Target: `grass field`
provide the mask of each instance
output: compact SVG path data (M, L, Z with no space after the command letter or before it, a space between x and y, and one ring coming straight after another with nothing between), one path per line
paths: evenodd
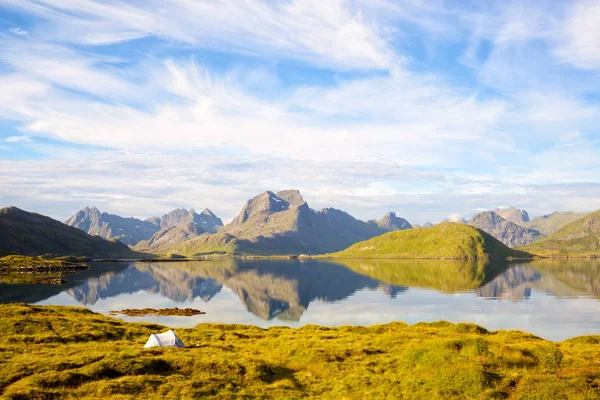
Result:
M389 398L426 399L600 399L600 336L579 337L555 344L525 333L510 331L489 332L473 324L453 324L442 322L410 326L400 323L362 327L330 327L308 326L299 329L283 328L262 329L251 326L202 324L192 329L177 329L178 335L188 347L184 349L157 348L142 349L149 333L167 330L163 326L127 323L78 308L13 305L0 308L0 396L11 399L90 398L264 398L385 399Z

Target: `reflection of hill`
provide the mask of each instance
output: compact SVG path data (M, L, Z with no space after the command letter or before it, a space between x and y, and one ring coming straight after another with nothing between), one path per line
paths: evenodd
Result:
M232 290L240 299L249 311L265 319L278 318L288 320L298 320L311 302L317 299L330 302L343 300L358 290L365 288L375 289L380 286L378 281L352 271L339 265L320 261L270 261L254 260L248 261L226 260L177 263L135 263L120 273L91 278L76 288L72 288L67 292L82 304L93 304L102 298L113 297L123 293L134 293L141 290L159 294L177 302L190 301L198 296L208 301L225 286ZM382 290L393 298L407 289L390 285L384 285Z
M117 275L113 274L108 274L89 279L81 285L68 291L71 296L84 305L94 304L100 299L113 297L125 293L134 293L142 290L152 293L157 293L176 302L190 301L197 297L201 297L206 302L221 290L222 286L214 280L199 276L192 270L183 269L170 263L135 263Z
M343 300L358 290L366 288L376 289L380 282L355 273L338 265L318 261L308 260L303 262L252 261L241 264L239 273L223 283L235 292L245 304L249 311L268 319L275 317L291 320L298 320L309 304L316 299L331 302ZM395 294L401 292L404 288L391 288L390 291Z
M373 278L388 284L412 287L432 288L447 293L475 290L484 284L490 281L497 275L504 271L507 267L507 263L484 260L468 261L434 260L381 260L371 259L367 260L355 259L338 259L334 261L356 272Z
M513 301L517 301L529 298L532 290L549 293L558 297L574 297L584 295L600 297L600 265L594 260L542 260L512 266L485 286L476 291L482 297L501 299L509 299Z
M565 287L569 289L571 293L563 294L554 292L553 294L559 296L588 295L600 298L600 263L595 260L573 259L567 260L540 260L530 263L529 265L539 271L545 276L550 276Z
M111 264L106 264L62 277L67 282L63 285L41 284L0 284L0 303L36 303L57 295L66 290L72 288L76 288L89 280L93 280L106 275L115 275L119 272L127 268L129 264L121 263L113 263Z
M532 285L541 278L540 273L527 266L519 265L510 267L492 281L478 289L477 294L482 297L504 300L506 299L515 301L530 298Z

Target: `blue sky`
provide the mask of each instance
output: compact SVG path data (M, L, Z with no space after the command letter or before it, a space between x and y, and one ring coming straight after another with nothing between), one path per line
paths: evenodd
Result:
M178 207L210 208L226 220L233 218L247 199L264 190L299 188L312 207L339 207L362 219L377 218L392 210L416 223L440 220L452 212L469 216L481 210L515 204L536 216L556 210L594 210L600 207L600 1L494 1L346 0L228 1L0 0L0 205L14 205L62 219L89 205L126 216L148 217Z

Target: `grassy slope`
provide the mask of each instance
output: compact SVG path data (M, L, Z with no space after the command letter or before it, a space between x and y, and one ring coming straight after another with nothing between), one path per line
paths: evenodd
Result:
M340 252L330 254L331 257L348 258L483 258L496 257L500 258L513 257L524 257L528 254L512 250L490 235L478 229L468 225L452 223L443 223L433 227L392 232L355 244Z
M491 263L487 260L460 261L456 260L394 260L384 259L376 260L354 259L340 259L335 262L356 272L373 278L387 284L399 286L431 288L447 293L451 293L477 289L491 280L506 269L506 263Z
M43 255L54 256L118 257L131 258L143 256L131 250L125 245L117 241L111 241L95 236L91 236L76 228L68 226L60 222L39 214L27 212L14 207L0 208L0 251L4 254L21 254L33 256Z
M543 235L548 236L560 228L569 223L583 217L589 213L565 212L555 212L545 217L537 218L521 224L524 227L536 230L542 233Z
M519 250L526 251L536 255L549 257L564 256L583 256L600 255L600 210L589 214L566 225L556 231L550 236L544 239L519 248Z
M600 398L600 336L579 337L555 344L524 333L509 331L488 332L472 324L451 324L442 322L410 326L400 323L362 327L344 327L334 328L307 326L299 329L273 328L266 330L251 326L202 324L192 329L178 329L178 335L189 347L185 349L142 349L149 334L166 330L163 326L125 323L78 308L15 306L0 306L0 395L6 398L125 398L140 396L147 398L325 398L404 398L445 399L460 398L515 399L535 395L535 399L578 398Z
M73 265L70 261L58 259L47 259L40 257L35 257L16 255L7 255L9 256L0 257L0 268L6 268L10 269L17 268L33 268L41 266L46 267L56 267L58 268Z

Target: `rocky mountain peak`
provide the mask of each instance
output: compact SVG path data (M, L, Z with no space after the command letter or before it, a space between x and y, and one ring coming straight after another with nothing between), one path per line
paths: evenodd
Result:
M468 221L469 225L476 227L490 234L511 248L528 244L542 237L540 232L530 229L524 228L517 224L504 218L494 211L487 211L477 214Z
M528 214L526 210L522 210L515 207L510 207L508 208L497 208L493 211L506 220L520 225L521 224L530 220Z
M377 223L380 227L388 231L403 230L412 228L412 226L406 219L398 217L395 212L387 212Z
M284 190L277 192L275 196L280 199L287 201L290 207L296 207L301 205L305 203L303 198L299 191L300 190L292 189L290 190Z
M229 224L233 226L242 224L253 216L263 214L268 215L287 210L290 208L290 204L285 198L287 198L294 202L294 205L297 206L299 193L295 194L288 191L278 192L284 197L282 198L270 191L266 191L249 200L235 219Z

